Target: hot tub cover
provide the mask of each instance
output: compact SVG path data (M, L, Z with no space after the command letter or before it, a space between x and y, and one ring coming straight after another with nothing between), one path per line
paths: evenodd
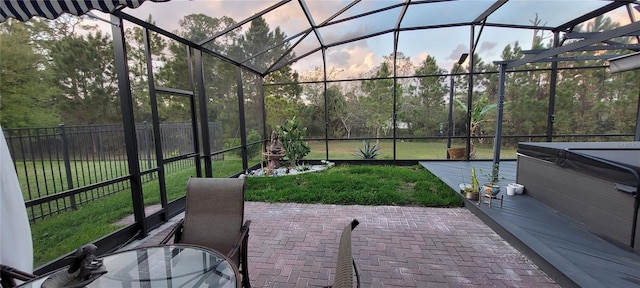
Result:
M518 153L546 161L555 163L561 167L574 169L590 175L626 185L638 187L640 180L640 142L523 142L518 144Z

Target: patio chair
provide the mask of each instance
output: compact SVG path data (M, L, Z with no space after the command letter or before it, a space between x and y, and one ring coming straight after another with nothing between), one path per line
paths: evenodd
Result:
M360 287L360 279L355 261L352 256L351 235L352 230L359 224L358 220L354 219L344 228L340 240L336 267L335 278L333 285L327 287L340 288L353 288L353 278L355 273L356 283L356 287Z
M30 273L25 272L10 266L6 265L0 264L0 286L4 288L10 288L18 286L16 280L22 281L26 282L37 278L37 276Z
M173 238L174 243L192 244L207 247L224 254L237 264L242 276L242 285L247 288L251 287L248 270L247 254L250 220L243 223L244 213L244 197L245 179L231 178L190 178L187 182L185 216L163 240L161 244L166 244Z

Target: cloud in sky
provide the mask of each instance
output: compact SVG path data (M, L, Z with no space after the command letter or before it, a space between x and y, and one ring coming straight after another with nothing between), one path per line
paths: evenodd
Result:
M457 62L460 58L460 56L464 53L469 53L469 49L468 46L461 44L459 44L451 53L446 59L451 60L454 62Z
M417 55L418 56L412 58L414 61L416 65L418 65L426 59L429 55L429 53L425 52L421 52L421 53Z
M382 58L366 47L361 45L353 45L350 47L345 46L340 49L330 49L327 58L327 64L329 68L342 69L342 72L336 77L352 78L357 77L362 74L371 70L381 62Z
M497 42L489 41L484 41L479 44L479 46L477 49L477 54L481 55L485 55L486 58L490 59L499 60L502 54L502 49L505 47L498 47L497 48L498 44Z
M481 43L480 44L477 50L478 50L478 52L492 51L497 45L497 42L489 42L485 41Z
M237 21L241 21L273 5L279 1L215 0L174 0L163 3L147 2L137 9L126 9L124 11L144 20L150 13L159 27L171 31L178 30L178 21L188 14L200 13L216 18L227 16ZM417 65L429 55L433 56L442 68L449 70L462 54L469 52L469 27L458 27L401 32L398 50L410 58ZM329 67L342 68L345 74L355 78L381 64L383 57L393 52L393 34L389 33L333 47L327 49L327 59ZM324 40L331 43L386 30L393 27L397 18L394 18L399 9L392 9L353 21L320 29ZM526 49L531 45L533 31L491 27L486 27L481 34L476 26L476 37L480 36L480 44L476 51L485 62L498 61L504 47L517 41ZM263 16L271 28L279 27L289 36L308 28L309 24L300 6L298 1L291 1ZM347 5L348 0L327 0L317 1L307 0L306 3L317 25ZM530 24L526 17L509 13L508 9L524 9L522 5L532 5L533 2L516 1L507 3L510 7L490 17L495 19L524 22ZM295 64L294 69L309 69L322 65L321 53L317 52ZM315 36L311 35L310 39L305 39L295 51L299 56L319 46ZM561 22L572 16L553 11L539 14L543 21ZM360 11L372 5L378 8L396 3L389 1L364 1L357 4L351 9ZM630 23L625 8L607 14L615 20L624 24ZM586 4L571 4L583 10L589 10L592 6L605 5L597 1L586 1ZM110 33L110 25L99 22L98 24ZM425 7L432 4L421 4L414 7ZM361 12L347 12L350 16ZM434 21L428 17L424 17L424 21ZM640 13L635 12L636 18L640 17ZM109 19L108 14L102 17ZM445 3L435 5L449 5ZM530 13L535 14L535 9Z
M342 31L330 28L332 27L323 28L321 32L323 33L322 35L325 40L332 43L337 43L369 34L372 29L372 25L368 23L362 23L355 26L355 28L350 31ZM351 45L355 45L352 43L366 43L363 41L357 41L349 43Z

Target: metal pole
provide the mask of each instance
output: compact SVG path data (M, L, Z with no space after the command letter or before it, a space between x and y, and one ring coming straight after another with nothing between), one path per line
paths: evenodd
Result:
M448 114L448 131L447 148L451 148L451 139L453 132L453 110L454 88L454 83L453 74L451 74L450 77L449 101ZM450 159L450 155L447 149L446 155L446 159Z
M60 130L63 149L63 155L67 185L67 189L71 190L74 188L73 181L72 172L70 163L69 146L64 124L59 124L59 128ZM75 193L70 198L70 203L72 210L76 210L77 206L76 205Z
M399 32L396 30L394 33L394 38L393 63L393 80L392 95L393 99L392 103L393 103L392 119L393 131L392 129L393 137L393 161L395 162L397 158L397 127L397 63L396 65L397 57L397 49L399 37Z
M322 47L323 72L323 80L324 78L323 85L324 107L324 119L325 123L324 127L325 141L325 160L329 161L328 132L328 123L329 119L328 110L328 105L327 82L327 76L326 53L326 47Z
M200 148L199 136L198 127L197 111L196 106L194 77L193 62L193 58L191 54L191 48L187 46L186 52L187 56L189 75L190 88L192 92L192 94L189 99L191 119L191 126L193 143L193 151L198 154L194 158L194 163L196 170L196 176L201 178L202 174L201 160L199 156Z
M455 67L453 71L450 75L450 87L448 117L448 133L447 148L451 148L451 138L453 135L453 117L454 93L455 89L454 87L455 83L454 81L453 74L456 74L461 66L466 60L469 54L467 53L463 53L457 62L458 66ZM447 159L450 159L450 156L447 150L447 156L446 154Z
M242 154L242 160L243 170L248 173L247 141L246 128L245 110L244 103L244 95L242 77L242 68L239 66L237 66L236 71L237 89L237 93L239 112L240 134Z
M555 105L556 91L558 68L558 61L554 61L550 64L552 65L550 81L550 91L548 107L548 112L547 133L546 137L548 142L552 142L553 134L553 127L555 120ZM559 34L556 30L554 33L554 47L559 47ZM557 58L556 54L553 58Z
M493 178L497 179L499 171L499 166L501 144L502 126L503 113L504 103L506 67L506 63L501 63L499 70L499 76L498 99L498 112L496 122L496 130L494 144L494 149L493 166L497 169L492 169L493 173Z
M154 132L149 129L147 121L143 121L143 130L144 146L146 161L147 166L146 169L147 170L152 168L151 157L151 144L149 138L149 134ZM148 93L152 94L156 91L151 91ZM151 106L153 113L153 103ZM157 105L156 103L156 107L157 109ZM148 82L151 83L150 81ZM151 95L150 98L151 100Z
M146 237L148 233L145 217L143 193L142 189L140 168L135 127L135 121L133 107L133 102L130 83L124 32L124 27L122 19L114 15L111 15L112 22L119 23L119 26L112 25L112 29L114 53L114 60L118 81L118 86L124 131L124 136L130 180L130 185L134 217L136 223L140 232L138 236L140 238Z
M205 177L213 177L210 138L208 118L207 107L208 100L205 92L203 58L202 50L195 50L194 52L196 68L196 73L198 96L200 112L200 125L202 141L202 151L195 151L200 152L200 156L204 161Z
M257 92L255 93L258 93L259 104L261 108L262 118L262 137L263 141L262 142L262 152L266 152L267 142L267 135L271 135L267 133L267 125L266 123L267 119L267 115L265 103L264 82L264 78L260 76L257 80ZM261 158L261 162L262 164L262 160Z
M160 118L158 109L158 105L156 89L153 71L153 67L151 51L151 41L148 29L143 29L143 33L145 49L145 59L147 67L147 74L149 93L149 99L151 107L152 121L152 132L154 141L157 173L158 175L158 183L160 191L160 196L161 206L164 210L168 204L166 184L166 178L164 163L164 159L162 147L162 141L160 125ZM150 151L149 134L147 123L148 122L144 121L145 131L145 138L147 141L147 147L148 169L152 168ZM165 209L163 213L164 220L166 221L168 217Z
M471 140L471 119L473 104L472 94L473 92L473 80L474 52L475 48L474 43L475 33L475 25L471 25L470 38L470 59L469 64L468 83L467 106L467 128L466 149L466 153L465 158L468 162L471 156L472 145Z

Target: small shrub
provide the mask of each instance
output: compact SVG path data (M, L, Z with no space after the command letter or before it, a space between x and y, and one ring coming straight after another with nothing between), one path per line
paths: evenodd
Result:
M380 150L379 149L379 143L375 143L372 147L369 140L365 140L367 141L363 141L363 148L358 148L358 152L354 155L358 156L363 159L374 159L378 156L382 154Z
M252 129L247 136L247 158L252 159L258 155L262 150L262 145L258 144L250 145L248 144L256 142L262 139L262 137L257 131ZM236 147L241 145L241 138L233 138L225 142L225 148L231 148ZM242 149L233 150L233 154L241 158L242 156Z
M262 152L262 146L260 143L252 144L254 145L249 145L249 143L253 143L261 140L262 136L255 130L252 130L248 133L247 138L247 157L248 159L252 159Z

